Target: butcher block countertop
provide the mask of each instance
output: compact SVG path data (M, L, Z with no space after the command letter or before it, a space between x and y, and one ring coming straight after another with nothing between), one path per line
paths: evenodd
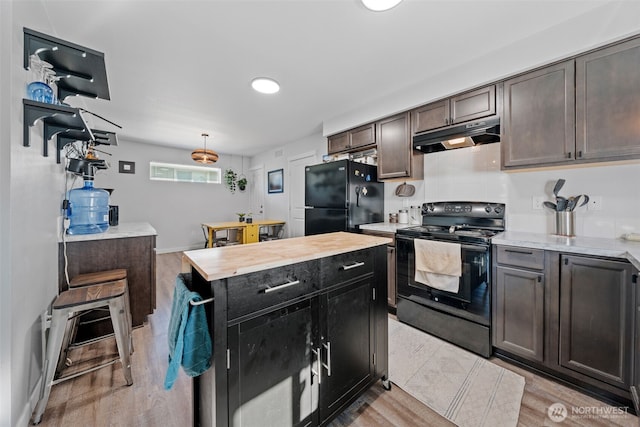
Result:
M183 253L183 262L195 268L207 281L211 281L316 259L337 255L343 253L392 243L390 238L344 232L336 232L316 235L268 241L257 243L188 251Z

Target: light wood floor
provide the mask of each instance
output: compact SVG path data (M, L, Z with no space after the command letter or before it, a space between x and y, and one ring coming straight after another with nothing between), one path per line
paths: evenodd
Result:
M171 253L157 256L157 308L144 327L133 330L135 351L132 358L133 385L127 388L119 363L103 369L54 386L41 426L106 426L175 427L192 425L191 405L192 401L191 380L181 371L172 389L165 392L163 385L167 364L167 332L175 277L180 269L180 253ZM332 426L387 426L391 427L414 426L450 426L454 425L394 385L389 392L376 384L333 422ZM569 418L560 424L553 423L547 416L547 408L558 401L570 407L604 407L603 403L571 389L494 358L493 362L523 376L526 382L518 426L638 426L638 419L631 415L609 419L579 419ZM81 349L82 353L71 358L98 358L116 351L112 340Z

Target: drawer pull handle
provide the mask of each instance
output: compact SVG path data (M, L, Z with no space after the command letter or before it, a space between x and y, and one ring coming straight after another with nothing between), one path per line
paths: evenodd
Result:
M301 282L298 280L294 280L296 281L292 281L273 287L267 285L267 287L264 291L265 293L269 293L275 291L288 287L299 284Z
M505 249L505 252L515 253L519 254L528 255L533 255L533 252L528 251L524 251L516 250Z
M330 342L328 342L323 344L323 345L326 349L327 353L327 363L322 363L322 365L327 371L327 376L331 377L331 370L332 372L331 365L331 347Z
M355 262L352 264L348 265L344 265L339 268L344 271L359 267L363 266L366 264L363 262Z
M321 357L320 348L316 348L311 350L314 355L316 355L316 361L318 369L314 370L312 366L311 371L312 375L313 375L317 376L318 380L318 384L321 384L321 368L322 364Z

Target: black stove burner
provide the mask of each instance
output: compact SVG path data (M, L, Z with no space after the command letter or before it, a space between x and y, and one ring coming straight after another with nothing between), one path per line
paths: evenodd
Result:
M505 205L500 203L484 202L435 202L423 204L423 225L397 230L400 234L429 239L449 241L472 242L488 243L495 234L504 230L504 217Z

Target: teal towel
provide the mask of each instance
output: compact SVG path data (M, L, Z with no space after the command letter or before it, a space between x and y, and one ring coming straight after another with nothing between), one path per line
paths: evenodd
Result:
M176 279L176 285L174 291L173 301L168 333L169 357L169 364L164 383L165 390L170 389L177 378L179 368L181 364L186 374L192 377L200 375L206 371L211 365L212 349L212 344L208 328L205 309L203 305L191 306L190 301L202 301L201 296L196 292L191 292L186 285L191 282L191 274L179 274Z

